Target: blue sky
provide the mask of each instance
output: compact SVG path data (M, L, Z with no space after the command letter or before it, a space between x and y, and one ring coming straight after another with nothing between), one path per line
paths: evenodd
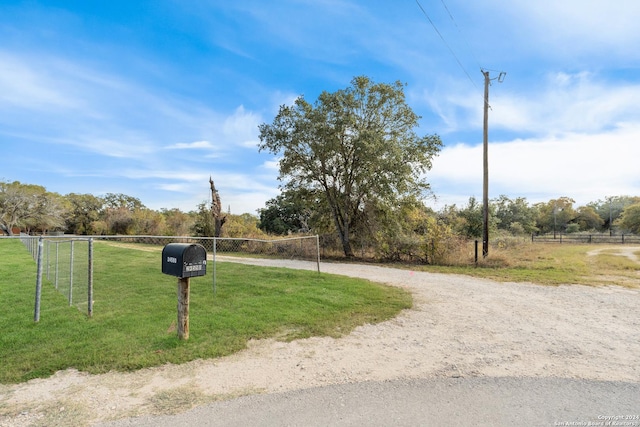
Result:
M258 150L258 124L272 121L280 105L292 103L299 94L313 102L322 90L334 91L348 86L353 76L366 75L378 82L404 81L408 103L421 118L418 134L439 133L445 145L427 176L437 199L427 203L437 209L449 204L464 205L470 196L482 197L482 150L483 77L480 68L490 69L492 77L507 71L505 82L491 84L489 124L490 196L526 197L532 203L564 196L574 197L578 205L616 195L640 195L640 3L636 0L482 0L420 0L420 4L439 32L439 36L415 0L248 0L31 1L0 1L0 180L39 184L57 193L124 193L139 198L147 207L192 210L209 198L208 179L212 175L225 207L233 213L254 213L278 193L277 158Z

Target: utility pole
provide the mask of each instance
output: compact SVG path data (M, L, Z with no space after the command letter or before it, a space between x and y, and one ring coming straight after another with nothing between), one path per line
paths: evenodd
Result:
M489 250L489 214L488 191L488 121L489 99L489 87L491 80L489 71L481 70L484 77L484 110L483 133L483 250L482 248L483 258L488 256ZM498 77L496 78L500 83L504 80L505 72L500 72Z

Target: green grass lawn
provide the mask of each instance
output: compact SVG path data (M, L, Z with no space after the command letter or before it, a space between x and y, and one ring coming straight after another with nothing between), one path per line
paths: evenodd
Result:
M208 276L191 279L190 318L190 338L186 341L178 340L176 331L177 305L177 278L161 274L159 253L112 246L96 241L94 251L94 311L91 319L75 307L69 307L67 298L56 290L48 280L43 282L40 322L33 323L36 265L25 247L18 240L0 240L0 300L5 307L0 314L0 383L13 383L51 375L59 370L74 368L92 373L100 373L115 370L127 371L168 363L181 363L200 358L214 358L230 354L245 348L248 340L272 337L288 340L313 336L339 336L362 324L379 322L390 318L412 305L411 295L400 289L379 285L368 281L306 271L249 266L232 263L217 263L217 292L214 297L210 264Z

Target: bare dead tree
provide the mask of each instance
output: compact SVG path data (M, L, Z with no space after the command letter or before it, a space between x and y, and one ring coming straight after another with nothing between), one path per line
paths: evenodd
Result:
M222 216L222 206L220 197L219 193L215 187L214 182L210 176L210 184L212 200L212 204L211 209L214 222L214 237L220 237L222 227L226 221L226 216Z

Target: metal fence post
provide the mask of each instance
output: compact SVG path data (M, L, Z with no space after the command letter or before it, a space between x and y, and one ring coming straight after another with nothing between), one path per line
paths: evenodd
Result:
M213 255L213 283L213 291L215 297L217 291L216 286L216 267L216 248L217 244L216 237L214 237L213 240L213 251L212 249Z
M36 292L35 299L34 318L34 322L39 322L40 318L41 292L42 288L42 272L43 268L42 264L43 258L43 239L41 236L38 241L37 264Z
M50 256L50 243L51 243L48 239L46 242L46 276L49 281L50 279L50 263L51 265Z
M69 290L68 300L69 302L69 307L70 305L71 307L73 298L72 299L73 291L73 268L74 260L73 262L74 254L74 243L73 238L70 242L70 269Z
M93 238L90 238L88 242L88 302L88 306L87 311L88 317L92 317L93 307L92 300L93 302Z
M59 242L56 241L56 258L55 277L55 287L56 291L58 289L59 269Z

